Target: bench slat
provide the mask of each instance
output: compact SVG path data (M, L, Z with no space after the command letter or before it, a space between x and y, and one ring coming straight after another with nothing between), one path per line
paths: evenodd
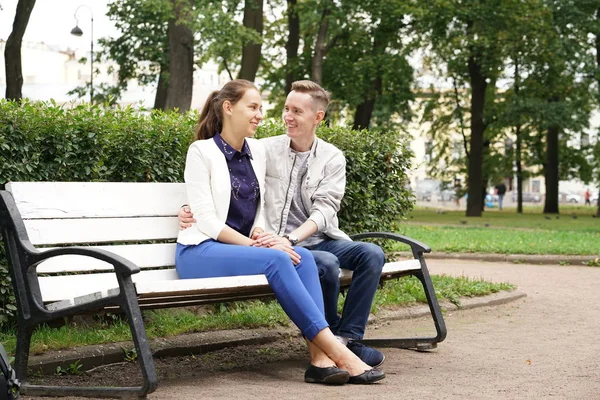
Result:
M93 249L102 249L110 251L127 259L142 268L171 267L175 265L175 259L176 243L159 243L157 244L127 245L89 246ZM38 273L49 274L63 272L87 272L113 270L113 266L106 262L89 257L73 255L54 257L43 262L37 267Z
M28 220L24 221L29 238L34 245L45 245L68 244L114 242L123 241L136 241L166 239L176 239L178 232L178 217L144 217L142 218L111 218L89 219L48 219Z
M175 269L165 269L161 270L146 270L132 276L139 298L145 298L204 294L225 293L233 291L246 291L259 290L269 283L264 275L239 276L196 279L179 279ZM118 287L115 275L111 273L43 277L38 278L44 302L55 302L72 299L100 291L105 297L110 289ZM395 275L401 272L416 270L420 269L419 261L415 259L388 263L384 266L382 275ZM340 273L340 279L349 279L352 275L352 271L342 269Z
M159 216L174 216L181 205L188 202L184 183L155 183L107 182L14 182L6 184L6 189L12 193L23 219L53 218L89 218Z

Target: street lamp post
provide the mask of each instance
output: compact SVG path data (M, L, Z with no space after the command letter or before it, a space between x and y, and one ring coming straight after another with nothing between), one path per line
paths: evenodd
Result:
M94 88L93 84L94 66L93 68L94 62L94 48L93 31L94 21L92 9L86 5L81 5L77 7L74 13L74 17L76 21L76 26L71 30L71 34L75 36L79 37L83 35L83 31L79 28L78 23L78 19L77 15L79 10L83 7L87 8L90 12L91 24L91 33L90 37L91 37L90 41L91 55L90 53L91 61L90 88L90 103L93 104L93 100Z

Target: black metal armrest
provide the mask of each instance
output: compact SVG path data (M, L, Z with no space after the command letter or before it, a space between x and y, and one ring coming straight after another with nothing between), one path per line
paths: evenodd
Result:
M78 255L92 257L104 261L113 265L117 274L123 276L129 276L140 272L140 267L128 260L118 255L106 250L86 247L66 247L62 248L56 248L43 251L36 250L34 253L30 253L30 265L37 264L47 259L58 256L67 255Z
M418 252L425 253L430 253L431 249L428 245L403 235L398 234L390 232L367 232L365 233L351 235L351 239L355 240L359 240L367 238L374 238L389 239L401 242L409 245L414 253Z

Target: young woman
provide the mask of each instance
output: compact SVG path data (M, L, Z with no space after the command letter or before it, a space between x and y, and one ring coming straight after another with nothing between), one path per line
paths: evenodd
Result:
M190 207L197 221L192 227L179 232L175 266L182 279L241 275L264 274L283 309L306 338L312 361L304 376L307 382L332 384L355 383L359 384L370 383L383 379L385 374L366 365L332 335L324 316L322 293L316 265L310 252L305 249L286 245L284 241L267 248L260 245L256 239L263 234L263 211L265 179L265 158L263 149L258 141L251 139L263 118L260 93L250 81L234 80L209 96L202 111L194 142L188 151L184 175Z

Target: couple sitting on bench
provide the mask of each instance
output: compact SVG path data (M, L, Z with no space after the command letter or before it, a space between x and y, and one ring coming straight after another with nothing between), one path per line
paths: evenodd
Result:
M329 93L311 81L299 81L294 83L285 103L283 117L288 134L259 141L251 139L263 118L260 93L250 81L234 80L210 95L201 113L195 139L187 154L185 177L189 206L179 211L181 230L177 241L176 268L181 279L264 274L283 309L300 330L307 341L311 362L305 373L305 382L332 384L369 384L385 378L385 374L377 369L384 361L383 353L355 341L363 338L372 302L385 261L382 249L372 244L353 241L339 229L337 215L345 188L345 158L339 149L315 136L316 128L323 119L330 100ZM337 302L340 289L339 267L355 271L341 317L337 314Z

